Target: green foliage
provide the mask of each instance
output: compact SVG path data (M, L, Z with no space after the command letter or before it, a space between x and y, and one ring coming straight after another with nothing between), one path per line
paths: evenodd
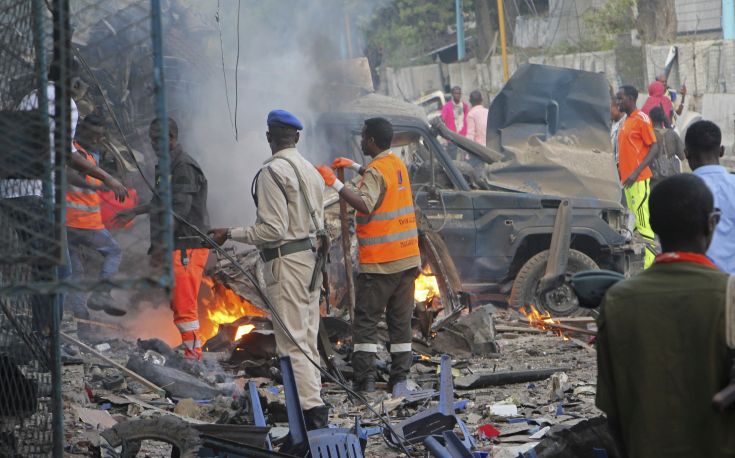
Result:
M392 66L402 66L420 63L416 58L431 50L449 43L455 38L447 32L449 27L454 27L456 23L455 12L455 2L451 0L392 0L386 5L378 9L370 16L360 21L360 26L366 36L368 45L382 52L384 62ZM463 0L463 8L466 13L473 11L473 0Z
M589 49L609 49L614 46L615 40L617 34L627 32L635 26L633 10L636 5L636 0L607 0L605 4L598 8L589 8L582 16L587 31L583 41L585 42L585 47Z

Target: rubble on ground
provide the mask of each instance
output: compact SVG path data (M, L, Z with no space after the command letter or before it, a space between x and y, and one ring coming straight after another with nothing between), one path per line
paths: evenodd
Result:
M601 412L594 407L596 369L594 352L584 338L572 339L560 337L559 332L529 327L525 318L513 311L487 306L466 312L446 328L459 335L471 335L464 341L446 339L439 353L419 337L414 342L415 361L410 376L418 389L438 389L439 354L444 353L451 355L458 413L476 442L476 450L487 451L491 457L515 457L535 446L538 456L553 456L543 450L565 450L567 437L598 437ZM63 369L63 391L67 456L116 456L114 450L100 434L104 431L132 419L149 419L175 417L191 425L252 425L252 413L246 394L247 381L256 383L272 436L284 435L287 425L284 391L275 351L262 348L249 334L259 335L255 330L228 345L219 344L218 352L206 352L203 363L185 361L176 350L156 339L134 342L110 337L95 344L98 352L159 386L166 394L160 396L119 369L82 350L79 354L82 364L65 365ZM337 384L324 380L322 396L331 407L330 422L333 426L351 428L358 415L365 427L381 426L377 416L364 405L351 399ZM436 405L437 399L414 400L394 397L382 391L371 401L373 410L387 416L393 424ZM350 376L348 326L339 320L333 320L329 328L332 361L341 375ZM365 454L369 457L394 456L400 452L390 448L380 434L369 438ZM159 442L145 441L142 446L146 456L170 456L170 446ZM385 390L389 354L381 347L381 373L384 377L378 387ZM492 383L469 383L494 375ZM260 338L270 335L268 329L259 329ZM420 443L412 452L426 453ZM453 355L451 342L459 343ZM476 326L478 338L471 338ZM76 348L66 345L73 354Z

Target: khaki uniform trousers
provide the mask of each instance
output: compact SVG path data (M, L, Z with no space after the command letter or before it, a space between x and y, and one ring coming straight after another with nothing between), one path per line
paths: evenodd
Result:
M320 289L309 292L309 285L316 261L316 254L310 250L291 254L266 263L264 267L264 276L267 294L273 306L294 338L314 362L321 363L317 347L317 338L320 317L319 310ZM319 371L308 360L288 336L284 330L274 319L273 324L277 349L280 356L290 356L293 368L302 411L325 404L320 396L321 382ZM322 285L320 276L316 285Z

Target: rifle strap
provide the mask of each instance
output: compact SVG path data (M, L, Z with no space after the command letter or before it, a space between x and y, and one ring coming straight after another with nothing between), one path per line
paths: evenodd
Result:
M278 157L278 158L286 161L292 168L297 178L299 185L300 191L308 210L311 217L314 228L317 234L324 229L322 228L321 230L318 224L315 211L309 200L306 190L306 187L296 165L290 159L283 157Z

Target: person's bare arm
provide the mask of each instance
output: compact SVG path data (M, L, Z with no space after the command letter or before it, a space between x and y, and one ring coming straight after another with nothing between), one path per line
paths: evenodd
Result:
M676 110L676 115L680 115L682 114L685 102L685 98L687 93L686 85L682 85L679 92L681 96L681 100L679 105Z
M127 188L119 181L99 167L77 154L70 154L69 159L69 166L83 175L89 175L102 181L115 195L119 201L124 201L128 194Z
M95 185L88 182L84 177L72 170L67 169L67 183L72 186L85 189L99 190L104 188L103 186Z

